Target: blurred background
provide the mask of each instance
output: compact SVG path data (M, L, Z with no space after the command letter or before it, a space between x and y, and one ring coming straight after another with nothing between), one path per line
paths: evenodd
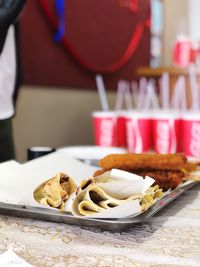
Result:
M191 62L198 66L199 43L200 39L199 18L200 2L196 0L109 0L98 1L94 0L65 0L64 12L59 13L54 1L41 1L29 0L20 17L18 36L21 83L16 108L16 114L13 121L15 146L17 161L26 161L26 148L34 146L49 146L57 148L74 145L94 145L94 138L91 112L102 109L100 102L95 78L97 73L102 75L110 108L113 109L115 105L118 80L138 81L142 76L156 78L166 71L172 76L187 75L187 67ZM182 59L177 52L180 40L189 41L190 51L189 59L186 51ZM61 38L56 35L58 20L60 24ZM189 105L190 99L187 99Z

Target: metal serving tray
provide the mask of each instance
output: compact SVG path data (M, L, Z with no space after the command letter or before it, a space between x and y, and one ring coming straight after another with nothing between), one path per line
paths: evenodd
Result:
M199 182L193 182L191 183L176 189L172 191L161 199L156 202L153 206L143 213L137 216L128 217L120 219L95 219L83 217L76 217L67 212L63 212L53 209L40 208L22 205L16 205L4 203L0 202L0 214L34 219L54 222L72 224L82 226L91 227L95 227L100 228L104 230L115 231L126 230L131 227L132 227L136 224L145 222L157 213L183 193L193 186Z

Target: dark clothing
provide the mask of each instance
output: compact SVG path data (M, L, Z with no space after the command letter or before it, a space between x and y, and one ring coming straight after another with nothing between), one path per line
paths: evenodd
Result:
M13 107L7 111L7 106L11 107L11 101L8 101L11 90L13 87L14 96L13 94L14 100L14 104L16 99L19 82L18 77L18 66L16 66L16 70L12 59L11 65L14 73L16 71L16 75L15 86L12 82L8 92L7 88L5 86L5 91L1 91L6 94L0 100L0 106L2 100L5 107L1 106L2 108L1 114L0 127L0 162L6 161L14 158L14 150L13 139L12 124L11 113L8 112L11 110L13 115ZM0 0L0 57L4 48L6 38L9 31L10 25L14 24L22 9L26 1L27 0ZM4 76L2 77L5 81L7 73L4 73L4 69L6 68L7 61L4 60L2 64L6 67L4 68L2 66ZM11 55L8 50L7 55ZM18 63L18 58L16 58L16 62ZM6 106L6 112L3 112ZM12 53L14 50L10 48ZM5 96L7 96L6 102L5 100ZM19 50L17 48L15 51L16 52ZM8 114L10 115L3 115Z
M20 13L26 1L27 0L0 0L0 53L2 51L6 37L8 29L9 28L11 24L13 24Z
M8 119L4 120L0 120L0 162L1 162L13 159L15 158L14 149L13 138L12 123L12 119Z

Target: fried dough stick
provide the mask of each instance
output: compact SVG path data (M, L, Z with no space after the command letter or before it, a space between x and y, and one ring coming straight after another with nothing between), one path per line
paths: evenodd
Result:
M183 182L184 174L183 172L179 171L159 171L155 170L157 171L145 171L133 172L136 174L143 177L148 176L154 179L156 184L165 191L166 191L169 189L174 189L180 184Z
M186 174L186 175L191 172L196 170L197 169L197 165L196 163L189 162L185 163L185 164L181 166L180 170L181 172ZM104 169L99 169L98 171L97 169L93 175L95 177L100 175L106 172L107 171L109 171ZM127 169L125 170L133 173L137 173L145 171L146 170L134 170L136 171ZM148 170L149 172L151 171L155 171L153 170ZM162 170L163 172L166 170ZM169 169L168 171L170 171Z
M100 166L105 170L110 170L113 168L130 171L131 170L179 170L186 164L187 160L187 158L182 154L139 154L130 153L126 154L113 154L107 155L107 156L100 160L99 165Z

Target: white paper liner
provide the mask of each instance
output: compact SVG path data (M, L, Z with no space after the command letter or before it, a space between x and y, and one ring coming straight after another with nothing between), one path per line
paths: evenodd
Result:
M9 267L16 267L14 266L23 267L32 267L34 266L28 263L23 259L16 254L11 250L8 250L6 251L0 255L0 266L3 267L3 266L6 267L6 266Z
M144 194L147 189L156 181L150 177L146 176L144 180L143 177L121 170L116 169L112 169L111 171L106 172L103 174L97 177L95 177L95 181L99 182L99 186L107 192L112 193L110 194L116 193L120 191L120 195L123 191L123 196L127 195L128 198L132 195L137 193ZM105 180L108 179L108 181ZM113 180L114 182L111 181Z
M45 181L56 175L57 173L62 172L67 174L72 177L78 186L83 179L91 178L93 174L98 168L85 164L69 156L62 152L55 152L50 154L23 164L19 164L15 162L8 162L4 165L0 163L0 202L14 204L51 209L53 208L37 203L33 197L33 193L36 188ZM111 194L115 194L118 199L133 196L138 193L143 194L154 183L154 179L147 177L144 179L140 176L116 169L114 169L106 174L109 178L107 182L101 179L105 179L105 175L102 175L96 178L102 177L101 178L98 183L100 187ZM89 217L100 218L120 218L135 215L142 211L138 200L127 200L118 206L113 208L111 208L98 214L92 215ZM67 202L65 208L66 211L71 210L72 202L74 201L75 195L73 194Z
M97 168L83 163L69 156L62 152L55 152L37 159L33 160L21 165L10 163L10 165L5 168L0 163L0 202L3 202L13 204L29 205L30 206L48 208L46 206L39 204L35 201L33 197L33 193L37 186L54 176L59 172L63 172L67 174L72 177L78 185L82 179L87 177L91 177Z
M130 173L122 170L117 169L113 169L110 171L108 171L97 177L95 177L95 180L99 182L100 182L107 178L107 177L114 180L118 180L127 179L132 181L132 180L136 181L134 180L141 180L142 178L142 177L135 174Z
M134 215L138 215L141 211L141 207L139 203L139 200L135 200L131 201L127 201L122 204L119 205L119 206L109 209L106 210L101 212L102 213L98 213L91 215L90 215L86 217L93 218L100 218L104 219L109 218L123 218Z
M16 190L16 186L18 186L16 183L14 175L16 173L20 170L21 166L21 164L13 160L12 160L0 164L0 202L8 203L17 204L19 196L15 194Z
M116 198L122 199L127 198L134 195L135 194L141 193L142 194L144 186L144 184L142 181L138 180L134 181L127 180L125 181L119 181L104 183L100 183L99 186L102 189L108 194L113 197Z

